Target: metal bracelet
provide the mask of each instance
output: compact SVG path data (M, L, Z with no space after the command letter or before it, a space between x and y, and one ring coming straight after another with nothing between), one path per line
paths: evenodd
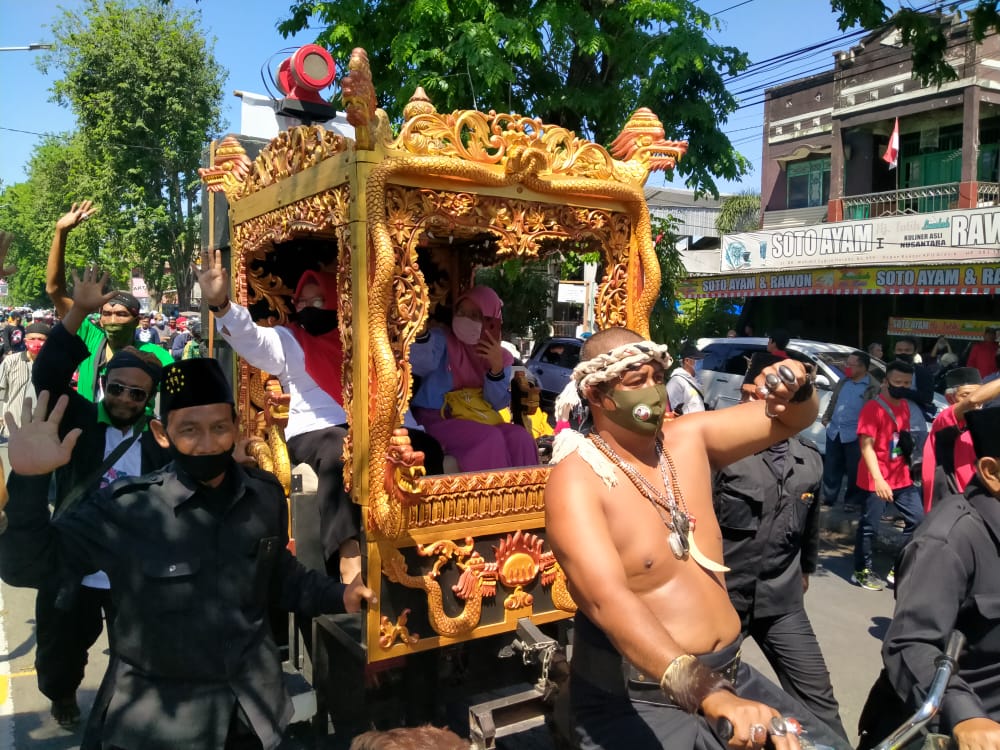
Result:
M707 696L720 690L726 690L735 694L735 688L731 682L706 666L693 654L682 654L672 660L665 670L660 680L660 688L669 701L689 713L695 714L700 710L701 704Z

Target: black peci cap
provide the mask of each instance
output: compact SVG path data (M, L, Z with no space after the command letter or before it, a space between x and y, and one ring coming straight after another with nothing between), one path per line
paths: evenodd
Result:
M194 358L170 364L164 370L160 389L161 401L161 413L165 416L172 410L220 403L233 405L234 401L232 390L217 360L209 358Z
M1000 407L988 407L969 411L964 415L973 443L977 458L989 457L1000 458Z
M980 385L982 382L981 374L977 368L969 367L959 367L948 371L945 376L945 384L948 389L961 387L967 385Z

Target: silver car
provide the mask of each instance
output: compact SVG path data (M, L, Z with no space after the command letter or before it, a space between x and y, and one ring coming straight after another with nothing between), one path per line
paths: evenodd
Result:
M698 380L703 389L706 406L715 410L740 403L740 389L752 354L766 351L767 337L739 337L734 338L702 338L697 340L697 347L706 355L702 362ZM820 396L820 408L817 420L800 434L816 443L821 453L825 453L826 431L820 420L832 395L833 386L844 376L843 368L849 355L860 350L846 345L797 339L792 339L785 349L790 357L815 367L816 377L815 384ZM872 358L870 372L881 380L885 375L885 362ZM934 401L939 410L948 405L943 396L935 394Z

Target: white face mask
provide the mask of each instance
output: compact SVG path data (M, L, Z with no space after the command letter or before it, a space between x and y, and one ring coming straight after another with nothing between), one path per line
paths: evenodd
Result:
M478 343L481 337L482 331L482 322L473 320L465 317L455 316L452 322L452 329L456 337L462 342L469 345L474 345Z

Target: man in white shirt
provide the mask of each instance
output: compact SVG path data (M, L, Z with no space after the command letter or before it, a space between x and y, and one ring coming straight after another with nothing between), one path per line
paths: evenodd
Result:
M671 410L678 416L691 413L705 411L704 395L701 386L697 380L697 375L700 371L705 355L689 342L682 347L679 365L673 371L666 386L668 399Z

